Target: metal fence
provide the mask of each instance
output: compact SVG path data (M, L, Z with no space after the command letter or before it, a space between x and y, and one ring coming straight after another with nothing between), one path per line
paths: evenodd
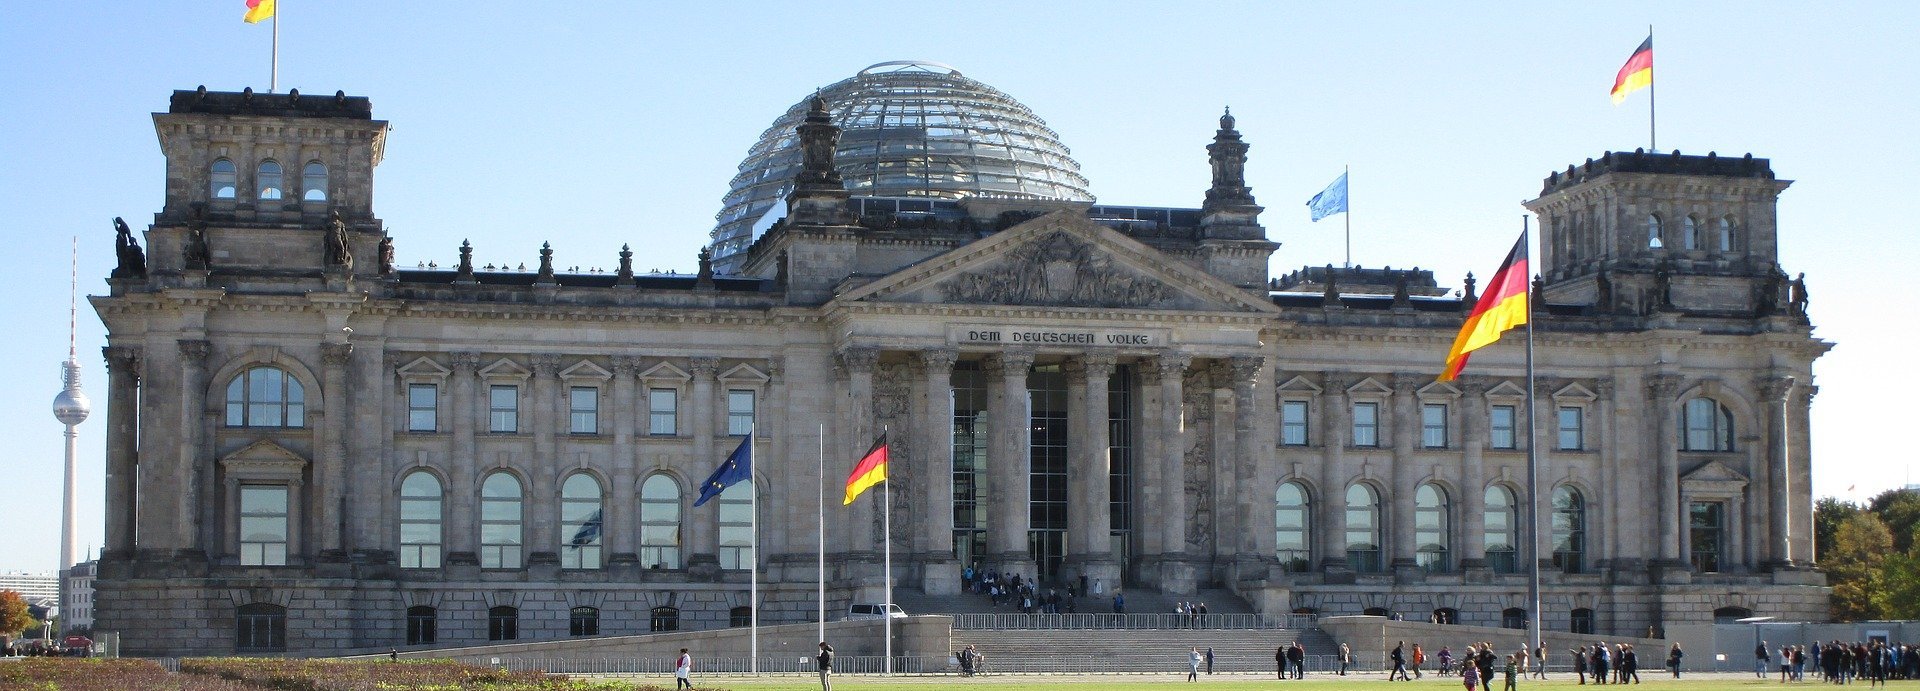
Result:
M1111 655L1069 655L989 656L975 671L975 675L1068 673L1089 674L1162 674L1187 672L1188 657L1184 650L1130 656L1118 665ZM457 660L515 671L541 671L558 674L609 676L672 676L676 658L560 658L468 656ZM950 656L894 656L892 673L899 675L958 675L961 671L957 658ZM1214 668L1220 674L1272 674L1276 671L1271 657L1222 655L1216 657ZM818 669L812 657L782 656L761 656L758 671L764 675L814 675ZM859 656L843 655L835 657L835 675L868 675L885 673L884 656ZM694 674L740 674L750 672L748 657L694 657ZM1319 677L1339 673L1337 655L1307 655L1305 667L1307 674ZM1348 668L1349 675L1380 674L1383 669L1378 660L1366 662L1358 660Z
M1132 614L1092 613L1057 614L982 613L952 614L954 630L1100 630L1123 629L1156 630L1185 629L1255 629L1259 630L1311 628L1315 623L1312 615L1215 614L1193 615L1170 613Z

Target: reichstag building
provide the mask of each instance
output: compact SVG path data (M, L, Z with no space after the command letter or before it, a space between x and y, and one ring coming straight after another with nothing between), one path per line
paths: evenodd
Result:
M1606 153L1548 173L1528 208L1539 219L1536 406L1530 411L1518 346L1483 351L1458 382L1436 382L1440 363L1475 298L1474 284L1442 287L1429 272L1321 267L1270 273L1276 250L1244 175L1248 149L1230 114L1194 130L1193 165L1212 168L1191 209L1102 204L1055 131L1011 96L936 63L877 64L794 105L747 151L694 274L636 272L625 250L612 271L564 271L545 248L524 267L438 266L401 266L371 199L389 128L362 96L178 91L154 119L166 165L164 205L140 233L122 223L109 293L90 300L108 329L107 546L100 563L97 629L120 632L127 654L315 653L741 626L755 606L763 624L813 620L817 540L825 530L829 612L882 599L882 521L876 500L837 505L844 474L884 429L891 443L892 569L899 593L956 598L963 565L1166 597L1223 589L1261 613L1380 614L1494 626L1525 620L1527 560L1545 565L1543 619L1550 630L1621 634L1754 612L1824 621L1828 594L1812 556L1808 429L1812 362L1831 345L1812 336L1803 286L1777 257L1776 198L1788 186L1763 158L1635 151ZM699 484L750 429L757 431L756 479L696 509ZM1529 500L1543 516L1538 554L1520 538ZM1542 463L1538 497L1525 486L1528 448ZM759 564L761 602L748 601L751 560ZM815 520L823 481L829 520ZM757 552L749 512L757 486Z

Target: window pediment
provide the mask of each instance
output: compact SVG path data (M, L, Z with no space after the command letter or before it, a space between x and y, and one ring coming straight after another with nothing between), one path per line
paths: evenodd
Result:
M397 369L397 373L406 379L420 381L426 380L443 381L452 371L429 358L422 356L411 361Z
M689 373L667 362L662 362L642 372L639 376L641 380L665 383L674 383L690 381L691 377Z
M1371 377L1366 377L1346 390L1350 396L1376 397L1391 395L1392 389Z
M567 368L559 373L559 378L563 380L582 380L605 381L613 377L611 372L589 361L583 360Z
M719 376L720 381L730 383L763 384L770 381L770 377L750 365L742 363L726 371Z
M531 376L531 371L508 358L501 358L477 372L482 378L492 380L502 380L506 379L525 380Z
M1418 389L1417 394L1421 399L1443 399L1447 400L1456 399L1461 395L1461 391L1447 383L1436 381Z
M1681 484L1684 492L1694 495L1739 495L1749 482L1747 477L1717 460L1709 460L1682 477Z
M1579 383L1572 383L1552 393L1552 398L1557 402L1590 402L1596 400L1599 396Z
M1526 392L1524 388L1510 381L1503 381L1487 391L1486 396L1489 400L1497 400L1503 402L1510 402L1525 398Z
M220 460L220 465L228 477L239 480L255 480L297 482L302 479L308 460L270 440L260 440L240 449Z
M1323 392L1322 388L1303 376L1296 375L1276 388L1280 391L1288 393L1301 393L1318 395Z

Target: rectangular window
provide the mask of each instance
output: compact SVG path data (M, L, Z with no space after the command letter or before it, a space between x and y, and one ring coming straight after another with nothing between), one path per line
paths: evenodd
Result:
M437 428L437 384L409 384L408 389L408 430L414 432L434 432Z
M1373 402L1359 402L1352 405L1352 445L1359 447L1379 447L1378 410L1378 404Z
M1557 412L1558 428L1557 449L1562 450L1584 450L1582 407L1560 407Z
M1490 433L1491 446L1495 449L1516 449L1516 433L1515 429L1516 409L1514 405L1495 405L1491 407Z
M1689 509L1689 535L1692 567L1699 573L1713 573L1721 571L1722 537L1724 526L1724 504L1717 502L1691 502Z
M239 511L240 563L246 565L281 566L287 564L287 548L289 540L289 490L284 485L242 485L239 489Z
M1309 410L1308 403L1304 401L1283 401L1282 406L1282 444L1293 446L1304 446L1308 444L1308 416Z
M598 434L598 387L571 387L570 392L570 434Z
M734 436L743 436L752 433L754 424L755 410L755 396L752 390L729 390L727 399L728 405L728 434Z
M518 433L519 386L515 385L492 385L489 390L489 432L505 434Z
M677 391L673 389L654 388L649 390L649 424L648 433L652 435L668 436L677 435Z
M1424 404L1422 410L1422 445L1426 448L1446 448L1448 444L1448 406L1444 404Z

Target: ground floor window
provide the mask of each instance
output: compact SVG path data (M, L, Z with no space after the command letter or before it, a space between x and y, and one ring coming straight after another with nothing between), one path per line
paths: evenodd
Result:
M1691 563L1695 571L1702 573L1715 573L1721 570L1724 523L1724 504L1719 502L1691 502L1689 514L1689 528Z
M243 651L280 651L286 649L286 608L277 605L260 603L254 603L239 607L236 614L237 632L236 649Z
M731 608L729 612L729 626L736 627L749 626L752 624L753 616L752 608L745 606Z
M649 630L655 632L674 631L679 630L679 609L672 607L655 607L650 610L650 625Z
M1570 618L1570 632L1577 634L1594 634L1594 610L1586 608L1577 608L1572 611Z
M569 632L571 636L589 636L600 635L600 613L598 608L583 606L571 608Z
M1502 611L1502 627L1510 629L1524 629L1528 628L1528 618L1526 610L1519 608L1508 608Z
M436 643L437 634L437 612L434 607L424 606L414 606L409 608L406 613L406 643L411 645Z
M488 618L489 641L516 640L518 631L518 612L516 607L501 606L490 608Z

